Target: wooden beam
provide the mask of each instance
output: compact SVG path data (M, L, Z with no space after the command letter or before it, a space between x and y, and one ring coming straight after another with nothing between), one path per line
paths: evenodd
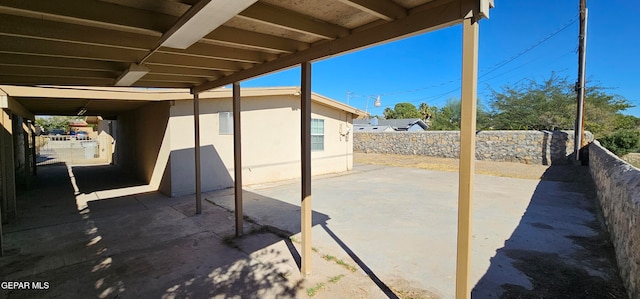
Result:
M205 80L204 78L200 78L187 76L172 75L156 74L151 73L144 76L141 80L148 82L153 82L182 83L194 85L204 82Z
M79 26L72 24L7 15L3 15L3 20L0 24L0 35L19 37L27 37L37 39L90 45L143 51L147 51L154 47L159 37L143 34L117 31L95 27ZM191 56L195 56L242 62L257 63L272 59L272 57L258 52L234 48L226 46L213 45L204 43L197 43L185 50L166 48L159 49L160 52Z
M312 269L311 260L312 248L311 244L312 212L311 177L311 62L305 62L301 64L301 175L302 179L301 198L301 242L302 246L301 259L301 272L303 276L311 274Z
M70 45L68 43L56 41L45 41L36 39L16 37L0 36L0 53L8 53L37 56L54 57L58 57L70 59L95 60L118 62L125 62L138 61L146 54L147 50L136 50L120 48L107 48L100 46L81 44ZM146 62L149 64L188 67L213 70L228 71L235 71L249 67L251 64L208 58L204 58L200 56L186 56L179 54L170 54L163 52L156 53Z
M204 69L193 68L172 66L158 65L151 65L149 64L145 66L150 69L150 74L161 75L167 75L182 76L200 78L217 78L222 76L219 71Z
M50 77L62 77L85 78L93 78L112 79L120 74L115 71L100 71L88 70L66 69L43 68L32 66L26 66L6 65L0 64L0 75L16 75Z
M50 1L37 1L3 0L0 4L0 13L79 25L86 26L90 26L114 30L160 36L175 23L178 17L152 12L147 10L132 8L108 2L87 0L86 1L60 0L54 2Z
M199 105L199 96L196 92L193 95L193 105L194 127L194 144L195 166L195 176L196 214L202 214L201 199L201 164L200 153L201 155L200 146L200 123L199 116L200 118Z
M386 21L391 21L399 19L405 17L407 14L407 10L403 7L390 0L341 0L339 1L345 4L354 7Z
M235 28L231 27L221 26L206 36L202 41L211 43L227 45L228 46L246 48L269 52L278 54L291 53L311 47L308 43L298 41L266 34L245 30Z
M0 52L0 64L10 66L24 66L44 68L78 70L99 71L119 73L128 67L129 63L123 62L116 62L92 60L80 60L71 58L57 57L36 56L27 54L23 54Z
M55 85L78 86L113 86L115 79L84 78L54 77L38 76L34 76L0 75L0 83L8 85ZM136 86L141 87L152 87L159 88L163 87L170 88L190 88L194 85L191 83L170 82L154 81L145 81L144 79L136 82Z
M241 125L241 105L240 84L236 81L233 85L233 117L234 125L233 123L234 143L234 179L235 217L236 237L243 235L243 200L242 177L242 168Z
M340 26L315 19L309 17L289 10L284 9L268 4L258 2L240 13L237 17L251 20L285 29L326 39L333 39L349 35L349 30Z
M456 280L456 299L471 298L470 270L471 266L472 218L474 172L475 154L475 145L477 102L477 79L478 57L478 23L470 18L463 21L463 29L462 85L460 146L459 175L458 222Z
M6 53L27 54L38 56L61 57L76 59L98 60L109 61L116 61L125 62L136 61L144 55L145 51L127 49L109 48L97 46L77 44L72 46L66 42L48 41L44 41L36 39L8 36L0 36L0 52Z
M418 34L450 26L461 22L462 20L459 1L448 1L424 10L419 10L415 13L394 22L388 23L361 31L355 32L349 36L315 45L311 48L281 57L273 61L257 65L253 67L192 88L194 92L200 92L276 71L286 69L307 61L313 61L334 55L348 52L375 45L384 42Z
M181 55L169 54L161 52L156 52L151 57L146 60L145 64L154 65L159 65L181 67L187 67L231 72L236 71L250 67L253 65L246 63L234 62L222 60L190 56L192 57L186 57Z

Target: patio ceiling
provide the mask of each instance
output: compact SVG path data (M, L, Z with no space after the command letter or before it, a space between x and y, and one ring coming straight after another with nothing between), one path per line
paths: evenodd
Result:
M224 23L185 49L165 47L162 43L175 32L179 24L189 21L195 8L211 1L183 0L67 0L45 1L0 0L0 84L17 85L59 85L114 86L118 78L133 64L139 64L149 71L131 85L143 87L191 88L193 92L199 92L275 71L295 66L302 62L313 61L403 37L417 34L462 22L468 11L473 11L477 19L487 13L489 0L274 0L248 1L248 7L239 13L230 13ZM221 6L231 2L218 1Z

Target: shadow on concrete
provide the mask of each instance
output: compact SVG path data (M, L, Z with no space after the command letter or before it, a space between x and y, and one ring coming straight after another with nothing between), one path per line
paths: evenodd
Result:
M40 282L41 289L21 290L0 290L0 297L66 297L70 296L107 298L124 297L210 297L217 296L251 298L295 298L301 283L295 276L295 264L282 239L272 234L252 234L238 241L239 245L229 244L225 237L233 234L234 222L227 209L204 203L202 215L193 215L194 197L168 198L156 192L135 193L102 200L84 197L94 192L140 184L115 167L73 167L73 174L79 191L74 188L66 166L50 166L39 170L38 182L32 190L19 197L20 220L7 226L5 236L7 256L0 259L0 276L5 281L27 281ZM247 228L250 232L256 226L249 224Z
M81 194L89 194L93 192L100 191L138 186L146 185L146 183L133 174L124 170L120 167L112 165L97 165L93 166L72 166L75 182Z
M246 217L250 222L262 224L268 224L268 230L275 230L284 237L289 237L301 232L300 224L300 206L291 204L279 199L265 196L248 190L244 190L243 195L244 203L243 207ZM398 298L388 285L386 285L362 259L335 233L326 225L331 216L313 210L312 215L312 226L320 226L365 273L388 298ZM232 211L234 210L234 199L233 194L225 196L218 196L222 191L208 193L208 200L216 205L221 206ZM290 253L295 259L298 269L301 267L300 254L291 242L287 242ZM300 189L288 189L291 191L285 196L291 196L291 198L300 198Z
M490 266L471 292L474 298L628 298L618 273L613 247L606 232L587 166L552 165L545 173L537 186L528 206L518 225L510 237L491 259Z
M341 248L350 256L352 260L358 264L358 265L365 273L388 298L396 299L400 298L391 290L391 288L387 285L375 274L371 268L366 265L353 251L325 224L322 224L322 227Z

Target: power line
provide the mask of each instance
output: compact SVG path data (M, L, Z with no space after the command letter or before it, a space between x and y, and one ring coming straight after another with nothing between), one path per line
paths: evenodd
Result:
M566 23L543 38L537 41L533 44L515 55L500 62L489 68L478 77L479 79L499 69L524 55L552 38L568 28L579 20L578 15L575 15L571 20ZM409 90L380 94L380 96L386 96L410 93L442 86L460 81L461 77L457 79L444 82L424 87ZM458 87L444 94L434 96L437 98L447 95L460 89L460 87ZM409 103L414 103L419 101L423 101L432 97L431 95L430 97L422 98L417 100L409 101ZM509 71L493 77L487 80L494 79ZM385 105L384 108L391 107L391 105ZM351 97L353 98L355 94L351 93ZM563 57L566 53L562 55Z
M483 74L479 76L479 78L483 77L496 70L511 62L537 47L543 43L547 41L556 35L568 28L573 24L579 20L575 16L572 20L559 29L548 35L531 46L508 59L502 62L495 65Z

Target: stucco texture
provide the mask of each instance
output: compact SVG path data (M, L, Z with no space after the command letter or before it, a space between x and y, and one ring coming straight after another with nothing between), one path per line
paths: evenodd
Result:
M195 193L195 174L193 100L180 100L148 104L119 118L120 148L125 150L119 152L121 162L134 170L145 180L156 185L165 194L176 196ZM300 152L300 96L292 95L243 97L241 103L242 162L243 184L248 185L297 178L301 175ZM232 112L232 98L200 98L200 131L202 191L217 190L233 186L234 168L233 134L220 134L220 112ZM353 169L353 140L352 113L313 101L312 106L312 119L324 119L324 150L312 152L312 175L340 172Z

